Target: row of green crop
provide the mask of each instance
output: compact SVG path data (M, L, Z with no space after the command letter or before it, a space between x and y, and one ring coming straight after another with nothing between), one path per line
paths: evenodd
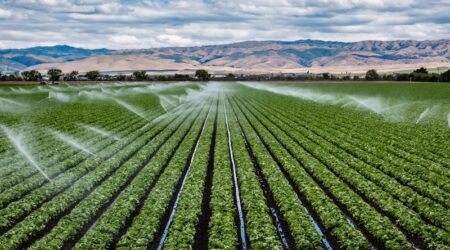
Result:
M222 101L219 105L215 147L214 158L214 164L210 205L211 215L208 232L208 248L213 249L234 249L238 248L239 241L237 236L239 231L236 224L238 214L237 207L237 198L234 198L233 193L233 185L232 166L228 144L227 129L225 121L225 115L224 104Z
M26 115L26 124L23 118L10 124L9 124L2 120L2 124L15 131L20 131L24 136L24 141L27 145L31 145L39 147L39 141L46 138L38 133L37 129L41 128L41 125L55 122L59 120L59 126L66 126L66 122L59 117L56 113L50 113L47 117L43 117L35 122L32 122L31 119L35 113L26 113L19 116ZM10 144L8 139L4 133L0 133L0 137L4 143L1 144L0 157L0 167L4 167L9 159L13 157L17 157L17 155L12 144ZM33 126L29 125L33 124Z
M74 159L79 159L78 163L83 160L84 160L92 156L84 151L81 151L72 147L67 149L61 148L63 149L58 148L59 144L55 144L53 149L48 149L47 152L52 151L56 153L57 157L45 159L39 161L40 166L45 172L54 170L56 166L67 160ZM30 167L20 168L21 164L10 164L10 167L16 169L16 171L7 176L2 178L0 182L0 190L3 191L19 183L26 181L30 177L38 173L38 170L34 167ZM86 134L87 139L83 142L85 147L97 152L99 151L108 145L114 142L114 138L107 138L90 135ZM136 129L144 125L141 119L132 121L123 121L110 124L110 127L104 127L113 132L121 131L128 128L128 127ZM63 168L58 173L65 171L68 168ZM52 146L53 142L47 142ZM53 178L55 174L50 177Z
M13 187L0 194L0 207L3 208L7 205L14 201L18 200L29 193L38 188L48 181L40 174L36 174L31 177L24 180ZM87 154L83 152L79 152L79 153L71 156L65 160L58 163L51 167L46 170L47 175L53 179L58 177L62 173L68 173L74 168L86 161L95 161L95 157ZM98 149L94 152L98 154L102 152L105 148L114 143L117 143L112 138L107 140L101 140L97 142L96 146ZM138 129L143 128L138 124L134 125L136 126L131 126L125 123L123 125L125 129L125 132L129 134Z
M319 108L316 113L320 113L329 118L322 119L325 122L329 121L332 116L334 122L329 125L339 131L349 134L349 131L355 130L350 134L361 142L370 137L376 138L376 140L372 140L369 145L369 149L376 147L378 148L382 148L382 151L378 150L374 150L373 153L378 153L378 157L382 157L388 155L396 157L386 158L387 161L392 161L392 164L403 166L403 165L407 166L410 171L414 171L426 177L429 175L435 177L440 177L440 175L450 177L450 169L436 162L442 160L444 157L435 157L430 160L422 157L418 152L425 152L425 150L421 150L417 151L416 149L421 147L421 144L410 145L410 139L403 137L391 135L391 139L387 139L377 133L380 131L389 130L392 125L388 123L382 124L378 124L376 128L369 125L365 128L349 124L343 122L339 122L337 127L336 121L338 118L333 114L323 111ZM346 122L353 120L357 121L357 117L351 118L347 117ZM310 113L305 112L303 115L312 117ZM426 171L419 171L423 168L428 170ZM403 149L407 144L407 150ZM380 154L380 152L384 152L386 154ZM422 166L422 168L418 168L417 166ZM368 146L366 143L364 147ZM412 150L414 152L408 152ZM359 130L356 128L360 127Z
M31 114L26 114L27 122L21 121L17 126L24 123L27 124L32 124L33 126L27 126L22 128L24 131L24 143L34 149L40 151L44 150L43 146L48 144L43 143L48 136L40 134L33 124L37 125L41 130L50 128L69 132L68 130L78 129L78 126L74 123L87 123L95 125L99 118L103 117L105 121L113 119L128 119L136 115L116 105L111 105L111 103L100 102L93 105L80 103L57 105L55 107L50 103L42 103L43 108L38 110ZM150 99L152 103L156 103L158 99L154 97L149 99L147 95L145 98L136 98L143 105ZM0 166L4 166L3 160L8 158L5 154L0 162ZM15 154L14 149L10 153L14 153L14 157L20 159L20 155ZM161 108L155 108L154 112L160 112Z
M334 128L332 124L323 122L322 120L315 120L320 123L321 130L326 131L329 135L327 140L340 144L340 146L352 154L357 155L357 157L369 164L379 169L403 184L411 188L417 192L434 200L446 207L449 207L450 195L444 190L447 190L448 183L445 177L437 175L429 171L426 171L426 167L419 166L403 161L383 150L382 145L375 149L373 141L377 141L377 137L370 136L355 138L350 137L338 128ZM444 189L443 191L440 187Z
M48 145L53 145L54 149L50 147L40 153L44 154L48 154L51 155L47 158L38 157L42 159L40 160L35 159L40 167L45 171L60 162L81 151L68 143L66 143L61 140L54 141L47 141ZM10 163L8 168L2 168L0 171L6 175L2 177L1 186L8 185L7 182L13 182L9 185L14 185L14 176L17 176L18 179L23 180L36 173L37 173L37 169L28 162L19 161L21 162L16 162ZM69 136L81 142L85 148L93 150L94 149L99 149L94 146L98 141L112 139L114 138L99 136L93 136L92 133L79 132L75 132L75 135L70 134ZM125 129L124 125L127 121L117 121L113 123L105 125L103 128L108 130L112 133L120 133ZM143 124L143 121L138 119L134 119L129 122L130 126L136 127L139 123ZM7 186L2 189L5 190L11 186ZM49 137L54 137L54 135L48 134Z
M249 241L247 247L255 249L282 249L283 245L277 233L277 229L272 220L268 204L258 179L250 156L246 150L245 142L236 119L234 119L232 112L228 112L229 108L226 104L225 109L227 118L226 122L229 129L233 151L233 155L237 170L238 184L240 191L243 210L245 217L245 227L247 236Z
M341 248L351 248L368 249L369 245L361 233L347 224L345 216L321 190L295 160L281 145L276 142L275 138L268 133L265 128L255 122L254 118L250 117L246 114L242 113L239 107L235 106L247 127L247 133L259 138L266 148L265 149L255 141L255 145L259 148L254 151L261 155L260 157L264 159L263 164L272 165L271 169L267 170L267 175L269 179L274 179L273 183L274 189L288 190L292 189L297 190L300 196L305 197L305 201L311 206L326 231L325 232L333 238ZM304 240L299 242L304 244L303 248L313 245L318 245L316 233L312 227L312 221L302 215L303 219L299 225L295 225L295 221L291 224L294 226L308 228L308 232L296 232L301 236L305 237L309 235L315 242ZM285 182L286 177L284 174L289 176L292 181L288 186ZM303 204L299 196L297 199L293 199L292 203ZM279 203L281 207L287 206L286 201L281 200ZM287 213L292 213L294 210L285 209ZM268 157L273 154L275 158L271 159ZM250 131L251 126L254 131ZM281 182L283 186L277 184ZM296 215L293 219L300 215ZM293 228L298 231L298 228ZM276 169L275 165L278 165Z
M141 209L139 213L134 219L131 225L123 236L118 242L116 246L117 249L147 249L149 245L159 240L157 237L158 231L163 225L164 221L162 221L163 215L168 211L171 199L174 195L178 184L188 166L192 152L196 144L200 137L205 126L209 111L203 109L201 117L195 121L193 127L181 143L175 154L156 183Z
M329 153L337 157L343 162L354 169L367 179L373 182L402 203L412 209L416 211L424 218L433 224L448 230L450 223L446 216L447 212L445 208L431 200L425 197L419 195L413 190L400 184L376 168L382 168L383 171L396 172L397 168L388 165L379 161L371 161L369 165L361 160L368 157L365 152L356 148L351 144L345 142L345 136L341 135L336 131L330 131L327 135L327 126L320 121L308 120L305 125L300 119L296 120L292 120L292 116L283 117L278 113L272 111L277 119L284 119L288 120L287 124L293 129L292 123L296 123L295 129L300 132L323 148L329 149ZM263 109L266 113L271 111ZM261 110L261 105L257 107ZM329 142L334 140L334 144ZM425 189L425 184L421 188Z
M409 245L406 239L399 230L392 225L389 220L379 214L357 194L336 176L322 163L312 155L300 144L289 135L285 130L281 130L277 125L268 120L263 115L258 115L258 121L289 153L293 157L298 161L302 167L315 182L320 185L323 190L329 194L340 207L351 214L355 222L359 225L363 225L366 230L375 241L389 248L403 248Z
M125 148L115 153L111 158L100 160L95 168L86 175L76 181L70 189L54 197L48 202L34 211L10 230L4 234L0 240L2 246L6 246L10 249L19 247L33 242L33 236L46 229L46 225L57 217L73 207L84 198L101 183L117 172L117 170L127 162L133 167L133 159L140 150L148 145L153 145L152 141L159 142L164 142L165 139L164 134L160 134L164 127L159 126L145 133L144 137L141 131L137 131L138 135L136 141L128 141ZM60 178L58 184L65 179ZM56 186L56 180L51 186Z
M87 137L90 133L84 129L80 129L78 125L71 122L63 121L58 120L59 114L54 114L52 113L43 119L55 120L55 125L49 127L45 121L38 121L37 128L33 125L28 126L33 130L24 136L23 143L30 149L32 149L32 154L34 155L37 162L53 157L57 160L62 158L61 152L63 152L70 148L70 146L56 139L48 133L48 129L50 128L70 134L74 134L77 138L82 138ZM103 113L98 114L97 112L88 113L79 117L79 121L88 120L90 124L94 125L99 124L111 123L115 121L128 120L134 116L127 115L125 117L122 110L113 110L113 112ZM18 162L22 162L24 166L30 165L21 154L17 154L16 150L12 150L13 155L11 157L3 156L1 161L0 166L9 166L5 169L11 169L11 163L17 164ZM69 109L65 111L72 114L77 117L78 110Z
M65 159L70 155L77 151L72 146L62 141L57 139L47 131L37 130L40 136L46 137L46 140L41 140L39 143L43 145L37 149L35 148L31 153L36 161L45 169L49 165L54 164ZM0 177L3 179L11 174L31 169L36 171L36 169L30 165L30 164L23 156L20 158L12 157L7 165L9 166L0 168ZM68 131L64 130L64 133L68 134L80 141L84 141L87 147L93 146L85 142L93 138L104 139L104 137L92 137L92 131L87 131L81 128L74 128ZM107 117L107 120L103 120L103 116L101 121L103 121L102 128L109 130L114 133L120 133L120 130L116 131L114 128L118 126L125 121L130 121L130 118L118 120L112 119L114 117ZM137 117L131 120L137 120ZM29 147L33 145L25 145ZM40 152L37 154L33 153L35 152ZM48 162L48 164L43 163Z
M40 127L47 128L51 128L64 131L68 129L79 129L77 123L88 123L94 125L99 122L100 124L111 119L126 120L137 116L126 109L109 104L101 103L95 103L97 104L87 106L80 104L63 105L59 110L48 112L38 112L38 114L32 117ZM157 113L161 111L155 108L153 111ZM105 118L101 121L97 117ZM48 118L52 122L45 122ZM33 142L29 142L31 146Z
M334 156L327 152L327 147L318 145L305 136L301 134L295 129L291 128L281 120L274 118L272 122L276 119L278 124L283 124L285 132L299 145L304 147L307 152L316 158L332 173L338 177L368 202L375 206L389 216L393 220L397 221L400 227L408 231L411 238L415 236L425 243L431 248L435 248L446 243L445 232L437 228L424 224L420 217L394 199L388 194L372 183L363 178L359 173L349 168ZM271 114L266 114L266 116L271 116Z
M26 102L31 107L25 112L16 114L13 109L11 113L3 113L3 116L7 116L1 121L9 127L16 129L21 129L24 133L26 144L39 147L38 141L41 140L39 136L32 136L36 130L29 124L35 124L44 127L50 127L57 129L73 121L91 123L89 115L93 113L99 116L120 110L124 111L122 107L116 108L119 106L103 101L99 102L61 103L48 100L44 100L31 104L33 97L37 97L42 99L42 93L29 93L26 98L22 98L23 94L19 94L8 97L8 98L17 99L21 102ZM156 96L146 95L144 96L137 96L135 99L139 100L139 103L145 106L153 104L149 106L156 106L159 101ZM5 147L11 148L9 143L2 143L0 146L1 158L4 159L6 155L2 152ZM1 132L0 135L1 140L6 142L7 140ZM19 121L15 117L22 117ZM32 140L26 138L34 138ZM24 124L28 126L21 126ZM6 119L10 117L12 119ZM6 120L12 120L9 122Z
M30 152L38 162L51 158L62 158L61 154L65 153L69 149L73 149L73 147L59 139L50 133L49 128L45 128L37 130L40 136L47 137L38 144L42 144L41 147L36 149L33 145L29 145L34 149ZM124 117L120 116L120 112L115 112L106 116L101 116L96 120L91 125L100 127L106 129L111 126L115 123L120 123L134 121L139 121L136 117L132 116L128 116ZM56 130L64 133L78 140L83 142L92 138L93 132L80 127L78 124L71 123ZM123 117L119 119L114 119L114 117ZM91 115L95 118L95 113ZM22 161L26 161L25 159L21 159Z
M74 247L76 249L105 249L112 248L118 238L121 232L125 231L133 219L135 215L139 213L139 208L151 191L157 180L175 153L182 141L190 130L193 124L195 119L199 116L199 112L196 114L189 115L191 116L160 149L153 158L117 198L114 202L98 219L93 227L87 232Z
M20 131L25 130L22 132L23 138L23 143L35 152L45 152L49 145L56 142L53 140L51 144L45 142L53 138L46 133L42 132L50 128L70 133L79 130L78 126L71 121L83 122L86 121L94 125L98 122L106 121L119 118L126 119L130 117L129 115L123 117L124 111L115 109L111 111L102 113L94 112L84 113L80 111L79 107L73 107L69 106L64 108L64 112L71 114L71 119L63 119L60 114L62 111L45 112L46 115L38 119L34 119L27 123L22 122L17 125L15 129L20 129ZM9 166L9 163L24 159L16 151L9 142L10 150L2 155L0 162L0 167ZM40 161L39 157L44 158L48 158L49 156L38 154L34 154L39 158L35 159ZM94 106L91 111L97 111L96 106ZM20 127L20 124L27 124L29 125ZM30 114L28 115L32 118L36 115Z
M175 200L176 207L173 208L173 220L169 228L168 234L165 241L161 242L166 249L174 249L179 248L184 249L193 248L195 243L195 237L198 227L199 220L202 210L203 191L206 184L207 170L210 158L211 145L213 144L213 134L215 130L215 124L217 113L217 104L211 111L201 136L195 149L195 153L190 163L190 168L186 174L185 184L180 187L179 200Z
M60 219L57 225L51 229L49 233L31 246L31 249L57 249L69 243L74 237L83 232L83 228L94 223L93 219L101 212L103 207L108 206L109 202L114 202L113 197L117 197L135 178L137 175L148 176L148 172L155 174L161 170L161 166L150 165L149 162L155 155L160 153L160 148L168 143L172 144L176 144L185 129L190 124L186 124L179 128L180 122L184 122L184 118L180 120L171 124L159 135L148 144L143 147L124 164L112 175L93 190L89 195L84 198L71 210L69 214ZM171 136L176 133L178 133L176 137Z
M449 207L449 194L444 191L448 189L448 183L447 178L434 174L433 172L427 171L426 167L417 166L401 160L385 151L383 145L378 145L378 149L373 146L380 138L372 135L368 131L363 135L348 134L347 129L342 129L340 124L336 124L326 119L318 119L310 115L305 113L299 116L288 109L284 108L271 111L276 113L280 110L287 110L290 117L297 117L295 121L308 127L310 123L305 121L315 120L320 126L321 130L329 132L329 138L342 146L352 147L352 149L346 149L354 153L358 153L360 158L369 164L382 169L382 171L395 178L401 183L410 187L417 192L434 200L446 207ZM440 190L439 186L445 189ZM349 143L344 144L345 140ZM339 139L334 138L339 136ZM393 163L395 167L391 165Z
M332 138L338 143L346 141L354 148L360 147L360 152L368 151L368 153L364 153L360 155L361 159L372 165L379 166L395 164L395 168L388 166L392 171L388 174L393 176L403 184L409 186L423 195L437 201L448 208L449 195L444 191L448 191L449 184L446 177L430 171L434 167L430 166L417 166L393 155L385 150L388 141L383 144L376 142L380 140L379 136L373 135L370 129L349 135L348 128L342 128L341 122L336 124L336 115L332 120L330 115L330 119L319 119L316 114L324 113L319 106L312 116L309 112L302 112L300 115L288 106L283 104L283 102L279 102L275 105L281 107L274 112L281 110L287 111L290 117L296 117L295 122L303 123L305 127L310 125L307 121L314 120L321 124L320 126L321 130L327 130ZM302 110L302 106L296 105L295 110ZM339 135L343 135L338 139L334 138ZM406 141L403 139L397 139L400 141ZM389 125L384 125L382 129ZM441 187L445 190L440 190Z
M250 125L240 112L238 112L236 107L234 107L234 111L248 143L255 157L256 162L255 167L261 168L262 173L267 182L281 213L282 219L286 221L290 232L285 232L291 234L294 241L294 248L298 249L302 249L311 247L316 248L321 248L321 239L315 230L311 221L308 215L305 211L300 200L296 195L292 188L283 174L279 169L276 162L261 142L259 136L252 130Z
M337 129L333 129L329 123L326 123L322 120L316 120L312 118L306 122L302 122L302 119L296 119L295 121L308 129L312 129L315 133L344 150L356 158L362 160L368 164L379 169L388 175L395 178L404 185L408 186L419 193L434 200L448 208L450 205L450 198L449 194L430 183L424 182L420 177L422 176L416 171L399 171L403 169L405 164L396 164L394 167L380 157L376 156L383 153L382 148L372 154L368 153L374 151L368 149L372 147L370 141L377 140L369 136L360 140L352 139L348 139L348 136ZM423 202L420 196L415 199L408 202L423 204L431 202L426 199ZM401 187L397 187L408 195L418 196L412 190ZM410 170L421 169L421 166L408 166ZM395 158L384 152L385 157L390 159ZM433 207L433 204L428 204L429 206ZM292 119L293 116L288 116Z
M53 105L48 105L45 103L41 102L38 104L34 105L34 107L30 109L23 113L16 114L13 112L7 115L13 117L21 117L17 121L9 123L7 122L4 124L13 130L20 130L23 135L25 136L24 140L27 145L34 142L31 138L38 140L44 138L38 136L35 132L33 126L46 127L42 124L52 124L57 121L58 126L66 126L68 121L59 115L60 109ZM0 166L5 166L2 164L3 160L14 153L13 147L10 143L7 143L0 145L4 151L0 150L2 158L0 162ZM80 111L73 113L72 117L82 118L80 115L79 117ZM8 141L4 134L0 132L0 136L6 142ZM91 110L95 111L97 110L97 106L93 106ZM45 113L47 116L40 116L39 113ZM39 147L39 144L34 145ZM68 110L71 110L70 106Z
M326 118L323 120L332 120L348 133L350 132L356 136L360 135L373 134L379 142L390 149L391 153L405 158L413 163L418 163L425 164L424 167L438 163L442 164L448 168L450 165L450 156L447 149L450 145L448 142L448 131L442 132L436 128L430 129L415 125L386 123L377 122L373 120L369 121L360 118L361 114L331 106L327 107L309 104L305 105L298 105L304 103L284 97L283 106L296 107L302 111L302 114L315 114L316 116Z
M395 152L400 152L404 151L409 153L409 156L421 156L415 159L423 160L422 158L431 160L433 162L439 162L450 167L450 156L447 149L450 145L448 139L448 130L444 131L434 127L430 129L425 126L418 126L414 124L402 123L389 123L388 127L382 119L374 119L373 116L365 115L367 112L358 112L347 109L343 109L337 106L330 105L326 106L302 101L296 98L283 96L283 106L294 107L302 114L313 114L326 120L332 120L348 132L356 135L369 133L377 135L378 140L382 140L383 143L395 146ZM256 99L262 96L266 99L271 97L275 100L272 94L261 92L255 92L247 91L246 94L250 95ZM273 105L279 106L280 102Z
M237 107L241 110L242 114L247 120L272 156L277 162L278 166L300 197L303 197L303 202L309 205L312 214L333 243L338 245L342 248L360 248L364 249L369 247L367 241L361 233L353 224L348 222L351 220L346 214L347 210L342 211L334 202L334 199L324 187L315 181L304 168L303 163L291 155L290 153L266 127L258 121L259 117L254 117L254 114L237 105Z
M101 171L102 166L105 165L117 168L132 155L137 152L139 148L145 145L152 138L161 132L171 121L162 123L155 127L151 128L145 126L138 130L132 131L121 140L112 144L97 154L97 156L85 161L54 179L52 183L48 183L40 188L35 190L18 201L11 203L4 209L0 210L0 228L2 232L6 229L11 227L21 218L31 212L45 202L66 189L79 179L87 179L97 171ZM11 193L9 196L5 197L7 200L13 198L15 194ZM22 189L28 189L25 184ZM28 185L33 185L33 183L28 183ZM17 193L22 190L16 190Z

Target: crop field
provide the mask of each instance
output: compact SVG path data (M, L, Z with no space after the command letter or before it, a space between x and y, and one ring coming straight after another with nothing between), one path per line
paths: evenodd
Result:
M297 249L450 249L450 84L362 83L286 83L218 82L202 83L181 82L177 83L114 83L90 85L30 86L0 86L0 249Z

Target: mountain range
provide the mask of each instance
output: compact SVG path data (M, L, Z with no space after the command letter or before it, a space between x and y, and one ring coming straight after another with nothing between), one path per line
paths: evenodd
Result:
M63 63L80 60L91 56L106 55L112 53L112 50L104 49L96 49L92 50L72 47L65 45L58 45L56 46L42 46L23 49L8 49L0 50L0 72L11 72L20 71L32 66L47 63Z
M450 67L450 39L418 41L411 40L383 41L339 42L315 40L281 41L249 41L230 44L189 47L175 47L123 50L97 49L93 50L76 48L65 45L46 47L37 47L25 49L14 49L0 50L0 71L18 71L28 69L36 69L40 71L45 71L53 67L59 68L66 72L73 70L81 72L96 70L107 72L128 72L136 70L145 70L156 73L167 72L190 72L202 68L218 74L223 73L273 73L328 72L335 73L352 72L356 73L365 71L372 68L382 71L398 71L412 69L422 66L431 68L440 67Z

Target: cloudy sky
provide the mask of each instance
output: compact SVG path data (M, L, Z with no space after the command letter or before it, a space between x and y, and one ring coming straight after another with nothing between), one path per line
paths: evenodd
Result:
M247 0L177 0L173 1L167 0L0 0L0 48L20 48L41 45L67 44L87 48L139 48L217 44L249 40L284 40L315 39L345 41L408 39L418 40L450 38L450 0L431 0L427 1L411 0Z

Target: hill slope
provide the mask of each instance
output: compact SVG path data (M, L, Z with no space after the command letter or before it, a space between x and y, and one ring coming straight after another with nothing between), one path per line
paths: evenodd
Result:
M31 66L46 63L60 63L79 60L94 55L104 55L109 54L113 51L106 49L98 49L92 50L72 47L65 45L59 45L55 46L43 46L24 49L10 49L0 50L0 72L12 72L19 71Z
M83 72L90 70L111 71L151 70L164 71L190 71L200 68L204 68L214 72L239 72L264 73L287 72L303 72L307 71L318 72L361 72L370 68L376 68L380 70L400 70L414 68L418 66L435 67L450 67L450 40L418 41L409 40L395 41L365 41L349 43L314 40L300 40L291 42L279 41L253 41L230 44L193 47L175 47L134 50L96 50L83 53L68 50L64 57L57 57L46 54L37 57L29 56L15 61L32 68L44 71L51 67L58 67L65 71L76 70ZM48 57L44 63L36 63L44 55ZM9 60L16 58L9 56Z

